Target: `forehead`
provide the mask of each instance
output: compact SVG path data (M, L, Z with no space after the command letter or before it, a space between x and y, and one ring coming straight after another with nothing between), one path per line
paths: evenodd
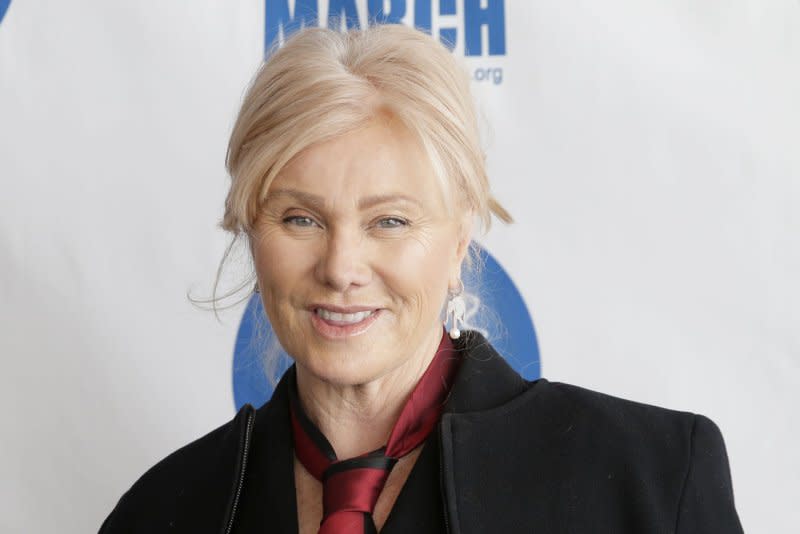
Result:
M283 168L270 186L270 190L289 189L305 192L324 197L327 202L348 202L358 203L360 199L385 195L400 195L413 198L421 205L440 208L445 201L439 182L427 155L416 137L396 120L381 119L376 120L361 128L309 147L302 151Z

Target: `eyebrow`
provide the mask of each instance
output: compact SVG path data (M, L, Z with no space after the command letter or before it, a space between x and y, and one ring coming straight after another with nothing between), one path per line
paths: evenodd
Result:
M294 189L281 188L281 189L270 190L265 199L267 203L271 199L278 197L289 197L298 201L316 208L321 208L324 204L324 200L322 196L309 193Z
M400 193L391 193L387 194L373 195L361 198L358 205L359 209L367 209L378 205L396 202L405 202L421 206L421 203L416 199L410 196ZM325 202L323 196L288 188L279 188L268 193L267 199L282 196L287 196L316 208L322 208Z

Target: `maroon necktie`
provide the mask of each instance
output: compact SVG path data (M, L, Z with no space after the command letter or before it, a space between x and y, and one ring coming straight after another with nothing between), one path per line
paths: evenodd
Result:
M427 437L436 425L440 417L443 405L453 381L458 361L449 337L444 334L433 360L412 392L392 430L386 446L357 457L340 461L326 438L303 412L296 389L296 380L289 380L290 407L295 453L308 472L323 483L323 515L319 534L369 534L377 532L372 516L375 505L392 468L399 459L419 446Z

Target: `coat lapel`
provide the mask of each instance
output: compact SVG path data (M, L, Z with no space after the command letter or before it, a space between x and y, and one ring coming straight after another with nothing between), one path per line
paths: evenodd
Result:
M533 464L551 456L558 445L557 440L541 437L557 435L561 420L546 414L531 416L536 406L536 398L550 385L544 379L529 383L514 371L480 334L468 332L465 340L460 340L457 346L463 353L463 360L443 415L440 428L443 495L449 532L456 534L468 533L529 531L536 512L532 507L531 488L539 486L529 476L536 468ZM550 488L537 488L547 493Z
M298 532L294 477L294 457L289 416L287 386L288 380L293 379L294 367L286 372L276 388L270 401L258 409L250 450L251 462L248 469L238 515L234 532Z

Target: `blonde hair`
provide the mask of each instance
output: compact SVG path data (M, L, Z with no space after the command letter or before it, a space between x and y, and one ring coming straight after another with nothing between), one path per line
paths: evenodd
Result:
M377 25L366 29L343 33L321 28L307 28L296 33L262 65L247 92L230 138L226 162L232 181L221 226L235 234L252 232L258 212L271 183L289 161L305 148L364 126L378 115L387 113L397 119L416 136L427 154L444 190L455 194L462 207L474 212L488 231L492 214L509 223L511 215L491 196L468 77L447 48L423 32L401 25Z
M425 33L403 25L391 24L344 32L318 28L306 28L294 34L264 62L249 86L229 140L226 165L232 180L220 226L235 235L221 262L210 301L217 310L217 288L224 264L238 238L252 236L259 210L274 179L295 156L308 147L365 126L377 117L389 114L415 135L428 157L445 194L455 200L451 205L470 212L479 218L484 231L489 230L492 214L505 222L512 222L511 216L491 194L468 75L446 47ZM220 297L226 298L250 286L252 278Z

